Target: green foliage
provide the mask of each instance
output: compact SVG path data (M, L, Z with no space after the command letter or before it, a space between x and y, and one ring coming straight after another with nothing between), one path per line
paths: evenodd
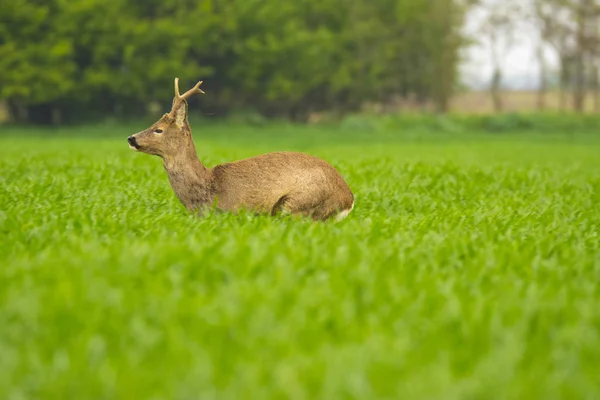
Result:
M335 224L224 214L197 219L188 215L174 197L158 159L129 151L124 138L131 132L123 129L90 128L88 138L70 138L82 129L42 132L36 140L16 129L0 141L0 398L145 399L172 398L415 399L578 399L599 397L600 261L600 143L597 136L487 135L437 135L407 128L400 131L326 130L287 126L234 129L217 127L194 130L199 154L208 165L274 150L304 150L323 157L339 168L356 194L356 208L344 222Z
M302 120L312 111L331 110L344 111L357 109L364 101L384 101L395 95L415 95L422 100L434 100L443 110L455 84L458 52L464 41L459 31L464 11L457 0L416 1L410 0L303 0L284 2L276 0L165 0L161 1L105 0L16 0L0 2L0 99L8 102L16 118L23 121L52 122L83 120L101 115L129 116L143 114L154 102L167 107L172 95L172 79L179 75L183 86L205 78L207 95L202 98L203 109L221 113L252 108L268 116L282 116Z

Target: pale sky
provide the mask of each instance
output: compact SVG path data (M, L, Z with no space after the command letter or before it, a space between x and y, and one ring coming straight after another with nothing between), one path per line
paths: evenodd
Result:
M538 65L535 55L536 32L533 27L524 24L518 30L516 43L506 50L504 65L504 86L515 89L528 89L535 88L538 82ZM492 67L489 42L482 40L482 44L469 48L465 53L465 61L462 67L463 80L470 86L480 87L489 84L492 71ZM483 10L475 10L468 16L465 29L468 34L474 34L483 16ZM557 57L552 49L547 49L546 54L549 67L554 69L557 65Z

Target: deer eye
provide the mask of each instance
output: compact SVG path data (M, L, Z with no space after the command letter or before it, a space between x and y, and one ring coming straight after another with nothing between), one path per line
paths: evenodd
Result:
M159 134L163 132L163 130L161 129L155 129L154 132Z

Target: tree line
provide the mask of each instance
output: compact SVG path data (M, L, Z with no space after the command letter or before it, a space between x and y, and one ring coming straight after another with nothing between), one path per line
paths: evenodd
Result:
M303 120L313 111L349 112L369 102L387 102L397 97L413 97L417 102L432 103L438 111L444 112L458 81L457 73L461 49L467 42L461 31L467 5L461 0L146 0L9 0L0 2L0 99L8 108L15 122L54 123L89 120L110 115L119 118L132 117L167 108L173 95L172 82L175 76L180 78L182 89L202 78L207 95L202 97L202 109L221 115L240 110L252 110L267 116Z
M559 96L559 107L561 111L573 110L579 112L584 112L586 103L591 103L594 112L600 112L600 0L480 0L478 5L486 16L481 20L480 39L487 40L493 68L490 84L490 91L496 111L503 112L503 103L500 89L504 74L503 61L518 40L522 39L523 32L533 31L532 39L535 44L535 56L539 70L537 87L538 91L537 108L542 111L547 108L547 94L552 89L557 89ZM549 67L549 53L553 53L559 62L555 70Z

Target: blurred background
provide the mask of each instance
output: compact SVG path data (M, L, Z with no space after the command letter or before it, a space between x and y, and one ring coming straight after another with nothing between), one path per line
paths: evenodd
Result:
M599 67L600 63L600 1L591 0L144 0L1 0L0 5L0 122L51 125L156 116L168 110L173 94L173 77L180 77L182 91L202 78L207 95L191 103L192 111L209 117L225 118L241 114L311 123L354 113L386 114L407 112L480 114L543 111L595 113L600 111Z

